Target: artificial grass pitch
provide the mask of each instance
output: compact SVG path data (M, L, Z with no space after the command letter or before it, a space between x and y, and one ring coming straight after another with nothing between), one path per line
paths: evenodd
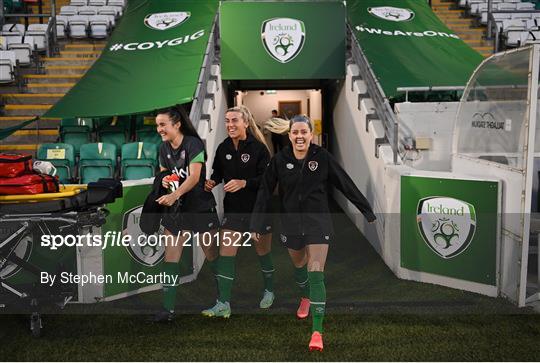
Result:
M297 320L294 313L301 295L294 279L294 269L284 248L280 247L277 232L274 237L273 254L276 271L274 285L276 300L270 311L262 311L257 307L264 287L254 248L244 248L237 258L237 271L231 304L233 314L229 320L204 318L199 311L213 305L216 295L214 278L208 266L204 267L196 281L179 287L176 308L178 315L174 324L159 325L146 322L147 314L160 307L161 292L157 291L113 302L90 305L70 305L62 315L44 315L43 337L37 339L30 337L28 318L0 314L0 360L5 361L216 361L295 361L300 360L321 361L380 360L463 361L536 361L540 360L540 316L529 309L519 309L502 298L496 299L443 287L397 279L369 244L344 215L336 215L334 219L337 235L330 248L325 275L327 291L327 310L325 319L324 352L308 352L307 347L311 333L311 319Z

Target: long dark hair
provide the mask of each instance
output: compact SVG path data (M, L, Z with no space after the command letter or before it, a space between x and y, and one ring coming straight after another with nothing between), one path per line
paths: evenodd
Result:
M188 114L183 105L177 105L162 109L156 111L156 115L163 114L168 115L171 120L173 124L180 122L180 131L183 135L192 136L197 138L202 141L191 121Z
M191 136L195 137L200 140L203 144L204 148L204 161L206 162L207 158L206 145L197 132L191 121L189 116L183 105L176 105L171 107L162 109L156 111L156 116L160 114L164 114L168 115L171 120L173 124L180 122L180 132L185 136Z

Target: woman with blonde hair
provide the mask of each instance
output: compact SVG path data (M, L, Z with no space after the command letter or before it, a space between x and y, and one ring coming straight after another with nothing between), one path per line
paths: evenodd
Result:
M270 154L263 135L257 126L251 113L244 105L227 109L225 116L225 120L228 137L218 146L213 164L213 172L211 178L205 182L206 191L210 191L217 185L223 182L225 194L224 201L224 216L221 226L219 248L219 256L217 264L217 275L219 295L215 306L202 312L204 316L229 318L231 311L231 292L235 276L235 258L240 244L239 240L244 241L249 234L249 225L252 211L261 179L270 160ZM271 256L271 225L265 220L265 226L261 238L254 246L259 259L264 283L263 297L259 305L263 310L269 308L274 301L273 284L274 265Z

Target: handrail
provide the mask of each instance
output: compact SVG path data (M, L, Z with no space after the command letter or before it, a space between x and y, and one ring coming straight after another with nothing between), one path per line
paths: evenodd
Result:
M207 86L211 73L211 68L215 53L214 46L214 34L217 28L217 15L213 27L210 34L207 47L204 58L202 67L201 68L198 82L190 113L190 118L196 128L197 128L202 115L202 109L207 92Z
M370 96L373 101L378 116L382 123L385 130L385 135L393 151L393 163L398 164L398 123L397 118L381 86L368 62L360 45L351 29L349 24L347 24L348 32L351 38L351 51L354 62L358 65L363 79L365 81L369 91Z
M408 102L408 93L411 92L421 92L444 91L460 91L465 89L465 87L463 86L419 86L417 87L400 87L396 88L397 92L405 92L405 102Z

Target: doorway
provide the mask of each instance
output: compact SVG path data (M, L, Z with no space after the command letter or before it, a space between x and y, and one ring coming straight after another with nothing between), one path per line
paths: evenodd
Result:
M312 121L314 128L314 137L313 142L318 145L322 146L323 142L323 135L322 118L323 120L322 94L320 89L261 90L248 90L236 91L236 95L234 101L234 105L243 105L249 108L253 115L257 124L261 130L273 154L284 146L289 144L288 135L288 120L295 115L300 114L307 115ZM277 118L272 116L272 111L277 111Z

